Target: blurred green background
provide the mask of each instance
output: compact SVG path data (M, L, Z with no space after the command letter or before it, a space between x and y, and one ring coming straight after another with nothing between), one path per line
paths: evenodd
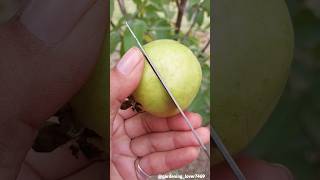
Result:
M111 0L110 3L111 15L110 30L110 44L111 66L130 48L134 46L137 46L129 31L127 29L124 22L125 17L129 18L129 23L140 41L144 44L157 39L174 39L189 47L197 57L202 67L203 77L202 83L200 91L188 110L200 113L204 119L203 124L206 125L209 123L210 109L210 17L210 0L132 0L128 1L122 0Z
M288 7L291 15L295 33L295 49L294 58L289 79L285 90L278 104L270 118L256 138L247 149L246 153L267 161L284 164L292 171L296 179L307 180L313 180L320 179L320 0L287 0Z

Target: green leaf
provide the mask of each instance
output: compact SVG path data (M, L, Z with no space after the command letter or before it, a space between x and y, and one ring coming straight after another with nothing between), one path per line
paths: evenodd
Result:
M200 11L197 16L196 19L196 23L200 26L201 26L204 20L204 11Z
M142 1L143 0L133 0L136 5L137 9L137 12L136 13L140 15L141 12L142 14L142 11L144 4Z
M131 23L130 24L131 27L136 36L141 43L143 43L142 40L143 40L143 36L147 28L147 26L145 22L141 20L136 20ZM136 42L132 36L128 29L126 29L124 33L123 40L122 48L121 52L122 54L132 47L137 45Z
M157 7L156 7L152 5L147 5L149 6L145 7L145 14L146 18L151 20L156 19L160 18L159 17L157 13L158 10Z
M187 20L190 21L192 20L193 15L195 12L193 8L188 8L187 11Z
M188 1L187 14L187 20L190 21L192 20L194 16L197 16L197 14L200 9L200 0L190 0Z
M184 39L183 44L184 44L188 47L193 50L198 50L199 44L199 39L193 36L191 36L189 37ZM195 49L192 48L194 47Z
M125 21L125 17L123 15L118 21L116 25L115 29L120 29L121 27L122 26L123 26Z
M140 6L142 4L142 0L133 0L134 3L138 6Z
M151 1L153 0L149 1L147 2L149 2L149 6L153 6L156 10L162 10L162 6L161 1L155 0Z
M164 14L167 20L172 20L170 19L174 18L176 11L172 10L172 9L165 5L163 9Z
M189 7L191 7L199 3L199 0L189 0L188 3Z
M110 53L113 53L115 50L117 46L120 41L120 35L118 31L112 31L110 34Z
M204 0L202 4L203 9L207 12L210 17L210 0Z
M172 37L172 28L170 24L171 23L169 23L165 20L160 20L160 21L156 23L154 28L155 32L156 39L167 39Z

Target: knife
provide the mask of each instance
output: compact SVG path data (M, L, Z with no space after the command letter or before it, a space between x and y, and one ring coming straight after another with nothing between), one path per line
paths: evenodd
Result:
M205 146L203 142L200 138L198 134L193 127L190 122L190 121L183 111L179 104L168 87L165 83L158 70L150 58L145 51L145 50L141 44L133 31L129 25L127 21L125 21L125 23L128 29L135 40L138 46L145 58L157 77L167 93L179 111L183 118L185 122L191 130L194 136L198 142L201 147L204 151L210 161L210 154L208 150ZM222 142L220 138L214 129L211 126L211 137L215 143L230 167L237 178L239 180L244 180L246 179L242 172L241 171L228 151Z

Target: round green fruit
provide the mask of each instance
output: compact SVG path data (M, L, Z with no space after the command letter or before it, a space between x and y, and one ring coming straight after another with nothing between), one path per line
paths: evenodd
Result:
M150 42L144 46L145 51L159 72L164 81L183 110L189 106L196 95L200 87L202 76L201 67L197 59L190 49L176 41L163 39ZM139 85L133 94L134 99L141 104L143 109L151 114L160 117L167 117L175 115L179 112L150 66L146 60L145 62L144 71Z
M277 103L286 83L292 58L293 50L293 30L288 11L284 0L244 0L240 1L236 0L224 0L220 1L213 1L214 12L214 47L213 56L214 72L213 76L214 86L211 96L213 99L213 125L221 136L227 148L234 154L239 152L244 149L255 136L268 118Z

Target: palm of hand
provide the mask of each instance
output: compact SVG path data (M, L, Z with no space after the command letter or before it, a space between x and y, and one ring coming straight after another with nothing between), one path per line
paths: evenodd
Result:
M170 118L157 118L146 113L136 114L129 110L119 110L115 117L111 117L113 121L111 132L111 150L110 154L111 158L111 179L131 179L136 178L135 160L140 157L140 166L147 174L154 175L164 173L171 170L176 169L188 164L197 158L199 151L198 143L193 137L191 132L180 115ZM187 113L190 119L192 124L206 143L209 142L209 131L207 128L201 127L201 117L197 114L191 113Z

